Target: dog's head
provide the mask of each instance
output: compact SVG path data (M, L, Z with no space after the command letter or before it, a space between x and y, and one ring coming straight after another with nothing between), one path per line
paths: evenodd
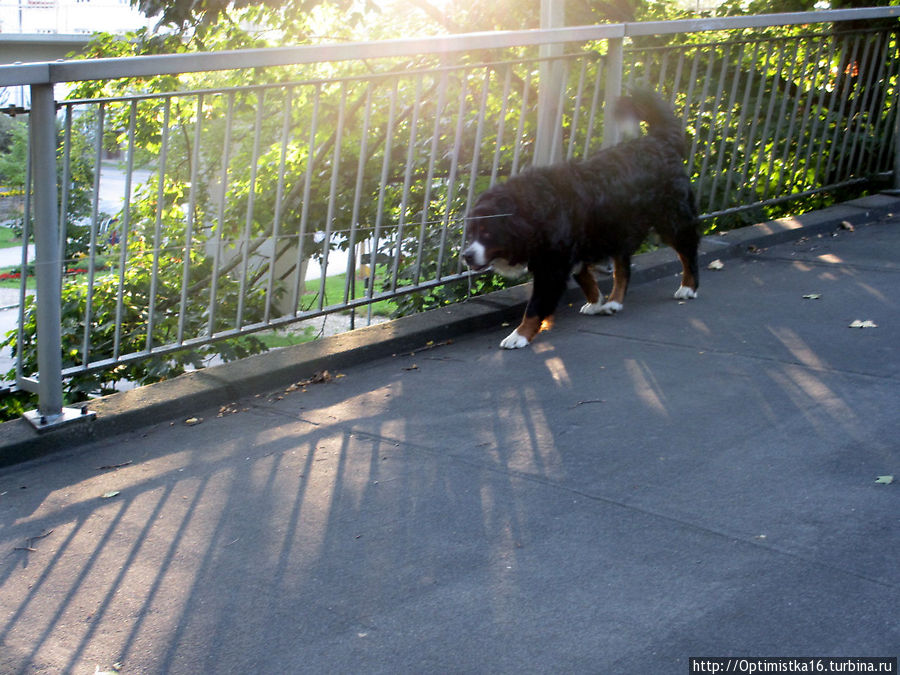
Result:
M462 253L463 258L471 270L479 271L492 267L497 272L505 276L517 276L524 271L525 256L522 249L521 219L518 215L515 200L508 194L502 184L489 190L480 196L467 216L466 223L466 247Z

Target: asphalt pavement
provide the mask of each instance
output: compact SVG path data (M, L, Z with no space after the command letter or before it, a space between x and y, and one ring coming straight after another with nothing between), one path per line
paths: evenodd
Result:
M795 221L788 220L705 241L699 298L676 302L676 264L670 251L639 258L623 312L613 317L580 315L574 291L551 328L523 350L498 349L527 293L527 286L421 317L385 324L98 402L91 433L45 434L36 446L19 421L0 429L0 456L38 457L0 469L0 673L689 673L689 657L896 657L900 651L900 221L900 200L875 196Z

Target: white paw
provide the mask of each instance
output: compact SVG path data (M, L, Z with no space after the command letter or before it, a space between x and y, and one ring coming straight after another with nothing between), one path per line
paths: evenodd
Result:
M614 301L610 301L605 303L598 302L594 303L587 303L582 306L580 310L581 314L587 314L591 315L596 314L612 315L622 310L623 306L622 304Z
M504 349L513 349L522 348L528 346L530 340L519 334L517 330L515 330L500 342L500 347Z
M697 291L689 287L684 286L680 286L678 290L674 293L674 298L680 300L692 299L697 297Z

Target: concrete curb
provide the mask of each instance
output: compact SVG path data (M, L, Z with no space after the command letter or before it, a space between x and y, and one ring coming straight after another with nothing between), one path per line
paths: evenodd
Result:
M518 319L530 294L530 282L451 306L407 317L191 373L163 382L97 399L89 405L98 414L90 421L39 434L23 419L0 424L0 468L153 424L164 420L190 416L191 412L226 404L254 394L274 391L324 370L339 371L367 361L426 346L430 341L439 342L485 328L496 328L502 321ZM752 247L760 248L834 230L845 221L857 226L900 211L900 198L882 194L857 199L819 211L742 228L718 236L704 238L701 248L701 266L714 258L734 258ZM667 248L635 257L632 282L639 283L677 274L681 266ZM580 291L572 290L573 299Z

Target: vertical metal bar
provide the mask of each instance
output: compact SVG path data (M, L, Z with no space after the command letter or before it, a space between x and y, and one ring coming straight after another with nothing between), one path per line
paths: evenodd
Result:
M385 133L384 147L375 220L375 228L372 237L369 274L367 292L367 297L371 299L374 295L374 289L378 259L377 255L381 247L380 241L383 222L385 193L388 182L392 151L396 109L396 105L399 81L395 80L390 92L388 115ZM367 315L369 322L371 322L372 310L371 302L368 306Z
M695 87L697 80L697 73L699 65L700 51L699 47L695 47L691 67L687 91L685 97L685 103L683 113L683 125L686 127L689 123L689 118L692 117L691 108Z
M635 55L633 50L630 50L622 55L626 56L623 60L623 89L628 90L632 89L634 85L633 81L635 69Z
M71 180L71 145L73 113L71 105L65 105L65 111L62 168L59 220L59 239L60 259L65 262L67 220L68 216L69 189Z
M876 131L876 138L879 142L879 150L877 158L873 157L874 164L873 171L893 169L893 164L889 161L894 148L890 141L894 126L894 112L893 107L898 105L897 91L895 87L890 93L893 94L890 105L883 105L880 113ZM885 66L889 74L884 78L887 83L900 79L900 60L897 49L898 38L895 34L889 33L887 39L890 48L886 50L886 58L891 60L890 66ZM885 104L889 101L889 93L885 91Z
M612 38L607 41L608 48L605 67L606 73L604 104L603 147L608 147L615 144L619 139L618 127L614 122L613 107L616 100L620 97L622 90L622 85L624 57L624 38Z
M856 135L856 130L853 126L858 126L857 113L860 101L860 89L865 89L859 77L867 60L870 44L862 35L858 35L857 40L863 42L862 55L854 59L857 70L855 77L849 73L845 73L848 82L847 89L847 95L845 103L849 102L849 110L845 118L846 122L842 127L840 147L834 167L834 173L838 181L842 180L842 168L847 164L848 156L847 146L850 138ZM852 78L856 80L853 85L849 84Z
M596 65L596 72L593 84L593 91L590 111L583 152L583 157L586 158L590 156L590 149L593 136L597 110L601 91L600 84L604 72L603 61L599 59L595 61Z
M321 269L320 287L318 305L319 310L323 309L325 301L325 291L329 252L335 217L335 202L337 190L342 147L347 94L347 82L342 82L341 87L341 92L334 146L329 197L326 216Z
M662 92L665 81L665 77L668 71L668 66L671 54L671 50L667 49L663 51L663 53L661 62L659 75L656 87L658 91Z
M372 93L372 84L370 81L366 87L366 95L364 107L364 114L359 151L356 180L355 185L347 252L347 264L343 301L345 305L355 294L356 260L356 251L360 205L362 196L365 167L368 157L368 138L371 115ZM355 328L355 309L351 309L351 329Z
M257 100L251 160L250 167L251 171L248 189L247 206L244 231L241 243L242 255L239 296L234 328L239 329L243 326L243 316L248 287L250 250L255 211L256 184L257 182L262 121L265 93L265 89L258 89L257 94ZM200 110L198 106L198 136L195 150L199 145L199 120Z
M27 288L27 273L29 261L28 243L32 236L32 202L34 139L36 132L35 122L33 116L29 114L27 137L28 150L26 158L24 193L22 245L21 252L21 266L17 331L17 345L23 345ZM16 372L16 382L20 384L24 381L24 353L21 348L16 350L16 358L15 362ZM61 287L62 279L62 274L59 278Z
M738 151L743 146L744 162L745 167L750 152L752 139L747 136L742 136L742 131L745 127L746 115L750 109L749 98L753 83L755 70L751 68L748 72L738 121L735 127L735 146L731 154L728 171L726 172L727 180L725 188L722 194L722 201L719 210L724 210L728 205L728 201L734 182L734 178L737 174L736 169L737 165ZM757 63L761 43L756 41L750 63ZM735 187L738 192L743 189L743 176Z
M480 164L480 158L488 91L490 75L490 71L486 71L485 78L482 89L477 116L478 121L476 129L470 168L470 181L477 179L478 172ZM465 110L461 107L459 113L461 115L465 115ZM470 184L473 191L475 187L474 181ZM467 89L467 84L463 84L463 90ZM465 97L461 100L465 101Z
M686 56L686 49L680 49L679 51L675 74L673 78L673 87L670 101L674 106L677 95L680 90L681 79L683 73L684 63Z
M730 131L742 72L741 66L745 49L745 43L740 43L738 50L734 77L727 105L726 117L722 125L715 169L709 193L708 206L709 211L715 211L715 199L717 190L724 177L722 173L723 162L726 155L733 155L737 148L733 146L728 153ZM736 140L733 145L737 145Z
M761 71L755 105L752 114L753 115L750 132L747 138L747 152L739 183L740 189L749 188L752 192L755 188L755 179L759 172L759 155L762 151L762 147L758 152L758 158L752 185L747 183L751 166L750 151L756 144L757 137L756 133L759 126L759 119L762 103L764 99L765 88L772 52L772 42L768 42L763 65ZM762 138L760 138L760 146L764 145Z
M316 156L316 139L321 93L321 85L316 84L313 90L313 98L311 118L309 128L309 136L307 154L307 163L304 181L300 225L298 233L298 239L295 282L292 305L295 317L299 311L301 297L300 292L306 282L302 275L305 252L305 241L308 223L311 183Z
M787 96L782 94L779 112L775 117L775 130L772 135L766 166L765 177L762 190L762 199L769 199L771 193L772 177L776 170L775 161L778 151L778 144L781 140L781 132L784 127L785 115L785 107L787 103ZM783 72L787 69L793 74L793 65L797 60L797 43L796 39L792 41L793 53L788 60L792 65L788 67L785 61L785 52L787 45L784 40L780 42L778 62L772 82L772 92L769 98L769 116L775 110L776 92L780 91L779 82L783 81L790 82L793 77L785 77ZM767 118L766 123L767 129L771 126ZM784 171L783 164L780 170Z
M203 113L203 93L197 95L196 116L191 160L189 200L184 245L180 306L177 334L177 343L181 344L184 339L184 330L188 313L188 289L190 281L191 263L191 257L193 245L193 229L195 224L197 199L200 155L200 147ZM239 302L243 300L243 294L240 295Z
M818 86L819 94L815 110L812 129L810 133L803 165L805 173L809 174L809 169L812 162L813 151L816 151L816 156L820 159L824 150L820 145L818 133L820 124L823 124L825 129L824 133L827 134L828 126L828 109L823 110L823 106L828 83L831 76L831 65L834 59L836 45L834 40L829 40L830 48L827 57L824 61L824 66ZM817 160L815 168L809 183L814 184L818 177L819 166ZM834 93L833 89L829 99L833 100Z
M562 146L562 139L564 112L564 107L567 97L568 68L569 64L569 60L561 60L555 65L562 73L559 79L559 84L560 88L557 102L556 113L554 118L552 139L549 158L552 163L561 160Z
M844 131L842 122L844 117L844 112L846 103L849 93L849 77L843 77L842 85L839 89L836 85L832 94L837 96L839 105L836 114L834 114L834 108L830 107L829 112L832 119L834 128L828 148L828 160L825 165L825 173L823 177L825 184L831 184L832 169L835 158L835 149L839 137ZM859 40L859 36L857 35L852 47L851 54L854 60L856 56ZM817 173L821 163L817 164ZM838 73L839 77L844 74Z
M717 53L717 49L714 45L709 54L705 78L697 113L691 149L687 158L689 170L693 171L695 164L694 160L700 136L700 129L696 126L701 122L709 96L709 88L712 77L713 68ZM707 136L707 146L711 143L716 125L716 120L722 92L722 87L717 85L714 103L710 109L709 132ZM698 182L703 185L705 181L705 174L708 164L709 153L704 151ZM723 54L719 82L722 82L727 71L727 57Z
M118 359L120 354L121 333L124 296L125 274L128 257L128 246L130 223L132 177L134 165L136 116L137 112L137 100L132 100L130 108L128 134L127 164L125 181L124 202L122 213L122 221L119 228L118 237L120 249L118 282L117 289L116 316L114 334L113 359Z
M49 419L62 415L63 400L61 342L61 266L58 243L58 203L56 161L56 118L52 84L31 84L31 134L30 143L33 167L34 193L37 302L37 342L39 414Z
M584 90L585 78L585 74L587 63L587 58L582 56L578 82L577 86L573 112L570 126L569 141L566 157L567 161L573 159L578 127L580 121L582 100Z
M90 232L88 273L83 324L84 331L82 349L82 363L87 366L90 362L91 329L92 319L97 240L99 209L99 194L102 166L102 142L104 133L105 111L105 105L102 101L98 107L98 114L95 135L95 155L92 203L92 210L90 222Z
M395 236L396 240L393 255L391 279L391 291L396 290L397 285L405 220L415 153L418 120L422 93L422 76L420 75L416 78L415 96L409 128L409 139L403 185L399 210L399 219Z
M462 86L460 90L459 103L456 118L456 130L453 141L453 154L450 166L450 175L447 181L447 199L444 208L444 216L441 222L441 239L438 250L437 265L435 272L435 279L441 279L444 274L444 253L447 243L447 229L450 223L450 214L453 209L453 194L456 189L456 176L459 166L459 156L462 149L462 139L466 113L466 87ZM472 164L468 169L473 173L478 173L478 159L481 146L481 135L487 101L487 97L491 76L491 70L486 68L484 76L484 84L481 91L481 104L478 110L478 128L475 135L475 151L472 158Z
M786 166L789 152L793 157L790 168L783 171L782 179L776 187L776 194L782 194L784 190L791 191L796 185L796 179L801 145L806 133L812 102L812 95L806 95L803 111L791 110L791 124L787 134L788 139L782 159L784 165ZM798 91L804 88L812 91L815 81L815 67L819 60L823 46L822 41L816 40L816 49L812 58L808 46L805 50L806 57L801 74L799 76ZM799 116L800 126L795 135L796 121Z
M529 97L531 81L531 73L529 72L526 76L523 87L522 102L520 107L512 165L510 175L517 175L521 155L524 126L529 103ZM472 194L467 195L467 209L471 202Z
M154 226L153 256L148 304L147 332L146 337L146 352L151 353L154 347L154 334L156 314L156 301L158 282L159 261L162 243L162 217L165 201L165 190L166 166L170 131L171 97L166 97L163 114L163 124L161 132L160 151L158 163L157 205Z
M867 73L865 81L858 83L858 92L856 98L855 109L852 117L856 119L856 132L852 134L852 144L848 153L843 157L847 172L851 175L861 172L862 167L858 163L854 168L854 161L856 157L857 149L862 144L860 140L865 133L866 125L870 123L871 118L866 109L870 97L874 99L873 92L875 88L876 76L875 70L871 64L876 57L872 56L878 51L877 47L879 42L880 34L868 34L865 55L861 62L863 66L859 70ZM862 149L859 153L862 157ZM847 140L845 136L845 146Z
M875 84L888 81L888 34L880 31L879 36L880 47L875 52L880 55L879 59L880 63L877 76L875 76L872 86L873 93L867 115L871 128L871 133L877 147L881 145L879 141L881 137L882 108L887 99L887 91L880 92ZM861 157L868 156L865 167L860 169L869 175L874 171L878 153L872 151L866 152L864 147L860 151Z
M270 319L272 300L274 292L275 268L278 257L278 248L281 229L281 222L283 215L283 199L286 167L286 157L291 135L292 106L293 102L293 87L286 87L284 95L283 117L281 135L281 149L279 159L278 174L276 190L272 237L272 253L268 271L268 277L266 287L266 299L264 317L264 322L268 323Z
M448 78L445 71L440 78L438 88L438 94L434 117L427 172L423 191L424 193L422 206L414 271L412 281L413 285L418 285L420 281L421 270L426 234L426 227L429 221L432 188L434 177L436 158L439 152L440 130L446 96Z
M225 216L229 179L229 174L231 143L235 97L235 92L231 91L228 95L227 103L220 178L220 192L217 207L217 213L213 243L213 258L208 309L207 333L211 338L215 331L216 320L218 305L218 292L219 270L222 254L222 245L225 223Z
M508 63L505 68L505 74L501 104L495 141L495 146L494 159L492 164L490 184L492 185L496 182L498 174L500 157L503 147L508 101L511 84L512 66ZM453 159L459 159L455 155Z

